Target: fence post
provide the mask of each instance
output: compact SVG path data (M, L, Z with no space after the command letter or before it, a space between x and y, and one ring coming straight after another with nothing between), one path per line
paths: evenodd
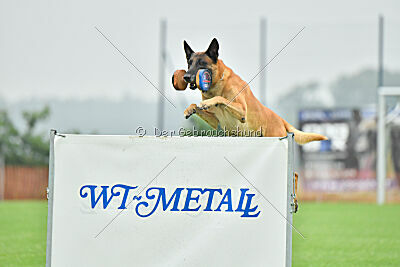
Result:
M47 230L47 236L46 259L46 267L52 266L51 265L52 239L53 217L53 207L54 185L54 141L56 133L57 133L56 130L51 130L50 133L50 140L49 163L49 175L47 193L48 203L48 207Z
M377 140L377 204L382 205L385 201L385 193L386 171L386 164L385 156L386 158L385 143L385 138L386 134L385 127L386 129L385 121L386 105L385 100L385 96L382 91L381 87L378 91L378 117Z
M292 235L293 213L294 207L293 205L294 193L295 195L294 186L294 134L290 132L288 134L288 147L287 182L287 212L286 217L287 215L286 234L286 267L292 267Z
M261 69L268 64L267 56L267 21L265 17L260 18L260 69ZM267 81L266 79L267 73L266 69L265 71L261 72L259 76L260 78L260 100L263 105L267 106L267 100L266 96L267 92Z
M164 84L165 78L165 74L166 58L167 54L166 49L167 27L167 23L166 19L162 19L160 22L160 47L159 70L159 80L158 87L161 92L162 92L159 97L158 109L157 126L161 132L162 131L164 130L164 104L165 100L163 95L165 91Z

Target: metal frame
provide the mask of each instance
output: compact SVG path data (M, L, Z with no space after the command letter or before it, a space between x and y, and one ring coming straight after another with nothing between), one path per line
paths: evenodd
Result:
M386 137L386 123L385 119L386 111L386 96L400 96L400 87L378 87L378 98L379 96L378 105L378 116L377 139L377 204L381 205L385 203L385 192L386 170L386 147L385 143Z
M294 133L288 133L288 153L287 176L287 215L286 213L287 218L286 229L286 266L289 267L292 265L292 228L293 220L294 202L295 194L294 185L295 187L294 180L295 179L294 172Z
M295 187L294 164L294 133L289 133L284 139L288 139L288 151L287 174L287 208L286 217L287 221L286 226L286 267L292 267L292 233L293 215L294 209ZM47 192L48 204L47 233L46 263L46 267L51 266L52 246L52 237L53 215L54 184L54 145L55 137L57 134L57 130L50 130L50 146L49 169L49 175Z
M54 187L54 142L55 136L58 132L55 130L51 130L50 133L50 143L49 166L49 173L47 193L48 202L48 206L47 229L47 236L46 259L46 267L47 267L51 266L52 244L52 237L53 215L53 209Z

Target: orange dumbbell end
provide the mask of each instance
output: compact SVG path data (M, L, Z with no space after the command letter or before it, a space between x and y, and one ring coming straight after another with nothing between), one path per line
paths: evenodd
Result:
M187 87L187 83L184 81L183 76L185 75L186 71L184 70L176 70L173 75L172 80L173 85L176 90L185 90Z

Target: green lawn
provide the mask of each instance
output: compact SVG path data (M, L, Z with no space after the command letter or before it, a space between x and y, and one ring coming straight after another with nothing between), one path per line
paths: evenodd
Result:
M298 234L294 232L293 249L293 266L400 266L400 205L388 205L381 207L371 204L335 204L301 203L299 214L295 215L295 226L307 237L303 240ZM43 201L0 202L0 266L43 266L45 262L47 203Z
M47 214L47 201L8 201L6 202L0 202L0 266L44 266L46 254L46 236Z
M307 238L304 239L296 233L293 234L293 266L400 266L400 205L392 205L378 206L374 204L368 204L350 203L346 204L324 203L307 203L300 206L299 213L295 215L294 220L296 227Z

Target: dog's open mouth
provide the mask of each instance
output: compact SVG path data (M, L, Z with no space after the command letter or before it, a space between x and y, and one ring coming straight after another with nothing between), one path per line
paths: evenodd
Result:
M195 83L190 83L189 88L193 90L195 90L197 87Z

